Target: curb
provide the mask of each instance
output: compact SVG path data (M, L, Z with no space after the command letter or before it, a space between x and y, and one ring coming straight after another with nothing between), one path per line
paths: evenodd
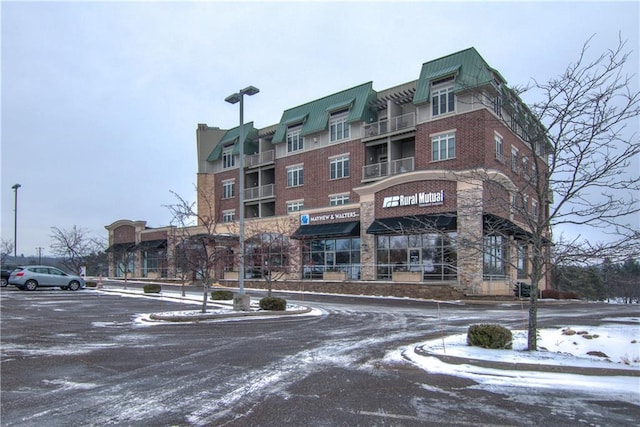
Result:
M458 365L469 364L485 368L507 370L530 371L557 373L563 373L594 376L621 376L640 377L640 370L627 369L623 368L608 368L580 367L567 365L563 366L541 364L500 362L481 359L468 358L438 354L429 352L422 347L415 347L414 352L419 355L425 357L434 357L446 363Z
M308 307L302 308L304 309L281 311L256 311L240 312L203 314L195 316L182 316L166 315L154 313L150 315L150 319L174 322L195 322L203 320L207 320L227 318L249 317L256 316L286 316L310 313L312 309Z

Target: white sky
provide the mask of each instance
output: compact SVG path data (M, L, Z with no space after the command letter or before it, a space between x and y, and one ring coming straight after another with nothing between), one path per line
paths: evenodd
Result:
M195 195L196 159L195 132L198 122L229 129L238 125L238 108L223 101L226 96L250 84L259 87L260 93L245 100L245 119L260 128L277 123L284 110L371 80L378 91L418 78L422 63L472 46L513 85L525 85L532 77L542 81L561 72L591 35L596 35L591 44L594 54L616 45L619 31L628 42L637 73L640 13L638 2L381 2L367 1L339 2L29 2L2 1L1 195L2 239L13 240L14 199L13 184L21 183L18 195L18 254L34 255L38 246L50 255L50 227L82 227L99 236L106 237L104 226L120 219L145 220L150 227L167 225L171 218L165 205L175 203L171 190L192 201Z

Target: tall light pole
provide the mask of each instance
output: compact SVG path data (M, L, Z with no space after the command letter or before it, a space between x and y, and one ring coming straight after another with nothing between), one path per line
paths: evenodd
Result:
M245 296L244 284L245 274L245 261L244 254L245 250L244 233L244 212L245 208L244 203L244 122L243 111L244 107L243 102L244 95L252 96L258 93L259 89L253 86L249 86L237 92L228 96L224 101L234 104L239 103L239 184L239 190L238 194L239 204L239 257L238 261L239 281L239 300L234 299L234 309L249 310L249 300Z
M18 205L18 190L21 186L20 184L16 183L11 187L14 191L15 195L14 204L14 258L17 258L17 227Z

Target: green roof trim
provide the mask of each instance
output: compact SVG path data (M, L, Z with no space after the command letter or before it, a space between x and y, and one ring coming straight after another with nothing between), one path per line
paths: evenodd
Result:
M240 126L227 131L220 141L212 151L207 158L207 161L212 161L219 160L222 156L223 149L227 146L234 145L233 154L239 154L240 148L238 143ZM257 146L256 138L257 140L258 130L253 127L253 122L243 124L244 150L245 154L249 154L254 152Z
M368 103L376 98L376 93L372 87L372 81L322 98L284 111L273 138L273 143L283 143L286 137L287 127L293 124L303 123L301 132L303 136L326 130L328 125L330 113L342 109L349 108L347 122L368 121L375 116L375 112L368 108Z
M476 50L473 47L423 64L417 86L413 101L416 105L430 102L430 89L432 81L442 78L452 74L456 75L454 86L454 92L460 92L469 89L492 83L497 75L504 83L504 80L500 74L489 66Z

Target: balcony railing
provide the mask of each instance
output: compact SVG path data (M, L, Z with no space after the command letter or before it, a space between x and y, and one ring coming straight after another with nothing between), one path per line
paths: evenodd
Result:
M245 200L251 200L272 197L275 195L275 184L270 184L262 186L249 188L245 188Z
M385 177L413 171L415 167L414 162L415 157L410 157L391 161L367 165L363 166L363 179L368 180L379 179Z
M384 119L374 123L366 124L364 128L364 137L367 138L385 135L394 132L414 128L416 123L416 118L415 113L408 113L403 115L386 119Z
M270 150L258 153L250 155L245 156L245 167L252 167L273 162L275 158L275 150Z

